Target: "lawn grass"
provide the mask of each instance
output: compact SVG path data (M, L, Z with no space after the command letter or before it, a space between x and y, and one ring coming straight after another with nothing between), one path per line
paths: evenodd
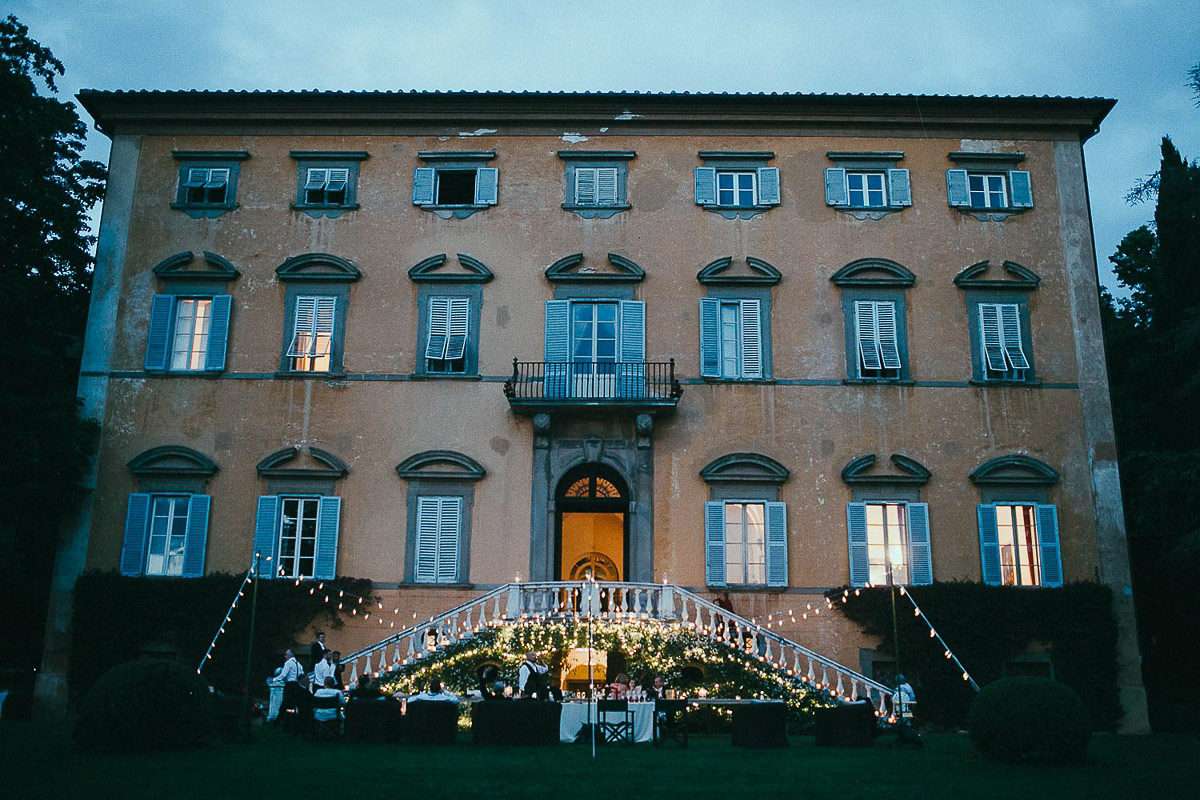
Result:
M477 746L465 739L450 747L321 743L292 740L274 729L256 730L253 744L216 746L196 751L135 755L90 755L75 751L65 724L6 722L0 725L0 795L11 800L86 798L226 800L232 798L299 800L314 794L364 800L403 798L674 798L730 800L742 796L892 800L906 797L938 800L1029 797L1082 798L1184 798L1197 796L1194 769L1200 762L1200 740L1191 737L1098 735L1092 739L1087 764L1057 768L995 765L977 756L965 734L926 735L923 751L888 749L886 737L865 749L818 748L811 737L792 737L786 750L733 749L727 737L693 737L689 749L615 746L600 748L595 762L586 746L564 745L549 748Z

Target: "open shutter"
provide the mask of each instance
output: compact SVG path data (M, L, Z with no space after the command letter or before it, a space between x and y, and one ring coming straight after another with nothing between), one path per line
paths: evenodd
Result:
M597 201L597 170L593 168L577 168L575 172L575 192L574 203L581 205L595 205Z
M1048 587L1058 587L1063 585L1063 573L1061 561L1061 551L1056 506L1051 504L1037 504L1036 511L1042 567L1042 585Z
M191 496L189 501L182 572L182 577L202 577L204 573L204 566L211 500L209 495L197 494Z
M695 195L695 203L701 205L716 205L716 170L712 167L696 167L694 173Z
M780 205L780 189L779 172L777 167L761 167L757 169L758 193L758 205Z
M448 339L445 358L450 360L464 359L469 329L470 305L469 298L449 298Z
M478 169L476 173L475 204L480 205L496 205L498 196L498 168L484 167Z
M761 305L759 300L740 300L742 348L742 363L741 378L761 378L763 374L761 326Z
M866 504L861 502L847 503L847 520L850 585L857 587L868 586L870 575L868 551L868 539L866 517Z
M225 370L227 346L231 308L231 295L217 295L212 298L210 323L205 360L205 370L219 372Z
M336 561L340 524L340 509L342 501L340 497L323 496L319 499L315 567L315 578L321 580L333 580L336 576Z
M1029 369L1029 363L1023 351L1020 318L1020 310L1018 304L1004 304L999 306L1002 338L1004 350L1014 369Z
M786 587L788 580L787 545L786 503L780 502L767 502L766 507L766 538L767 586L772 587Z
M458 573L462 512L462 497L442 497L441 504L437 560L437 583L456 583L459 579Z
M124 537L120 565L121 575L136 576L142 574L149 518L151 495L142 493L131 493L128 498Z
M328 170L328 185L327 192L332 193L344 192L347 188L349 176L349 168L337 168Z
M978 523L980 540L982 572L983 582L988 585L1000 585L1002 580L1001 575L999 546L995 507L991 504L982 504L977 506Z
M303 188L306 192L320 190L324 189L328 180L329 170L321 168L311 168L307 170L307 179Z
M725 533L725 510L723 502L705 502L705 526L706 584L710 586L726 586Z
M260 554L259 574L262 579L272 579L277 576L279 567L276 557L279 538L281 501L280 496L259 496L255 521L255 530L252 557L256 552Z
M832 206L843 206L848 205L848 189L846 181L846 170L839 168L825 168L825 184L826 204Z
M619 357L622 364L619 368L617 392L620 397L641 397L646 395L645 380L645 303L641 301L619 301L620 327Z
M1002 342L1000 323L1000 308L998 304L988 303L981 303L978 308L981 332L981 343L987 368L996 371L1003 372L1007 371Z
M545 397L566 397L568 392L570 336L569 324L570 302L566 300L546 301L545 316L545 342L544 351L545 369L543 393Z
M312 347L317 304L317 297L297 297L294 312L293 336L286 353L287 357L301 357L307 355Z
M933 582L932 572L931 549L927 503L908 503L907 508L907 516L909 555L909 579L911 585L927 585Z
M899 370L901 366L898 344L895 303L889 301L875 303L877 328L882 366L886 369Z
M618 182L618 168L597 168L596 173L596 204L605 206L616 205L619 199Z
M713 298L702 298L699 303L701 374L705 377L720 377L720 355L719 326L720 300Z
M860 366L865 370L877 370L881 369L876 312L876 304L871 301L855 301L855 326Z
M432 205L435 201L435 186L436 172L434 168L428 167L414 168L413 191L413 204L420 205Z
M209 170L208 179L203 188L210 189L215 189L225 187L228 183L231 171L227 168L214 168Z
M432 497L417 497L416 551L414 557L414 581L424 583L432 583L437 581L438 540L440 525L440 498Z
M1033 208L1033 202L1030 175L1029 171L1009 171L1010 199L1011 206L1015 208Z
M948 204L953 207L969 207L970 203L968 184L967 171L958 169L946 170Z
M187 177L184 185L188 187L195 188L202 187L207 183L208 179L209 170L205 168L189 168L187 171Z
M314 327L315 334L312 349L312 355L321 356L328 355L332 347L333 334L335 325L336 303L336 297L316 297L316 313Z
M912 205L909 169L887 169L888 183L888 195L889 205L896 207L906 207Z
M425 359L441 360L446 357L446 349L449 333L450 298L440 297L432 297L429 302L428 342Z
M167 370L169 355L170 333L175 300L173 295L155 295L152 302L146 353L144 365L146 370Z

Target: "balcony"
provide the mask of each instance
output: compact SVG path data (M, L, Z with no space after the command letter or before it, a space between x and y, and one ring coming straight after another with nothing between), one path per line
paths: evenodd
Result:
M674 358L667 362L521 362L514 358L512 376L505 382L504 392L514 413L530 416L538 413L569 410L578 412L648 414L673 413L682 393L682 387L676 379Z

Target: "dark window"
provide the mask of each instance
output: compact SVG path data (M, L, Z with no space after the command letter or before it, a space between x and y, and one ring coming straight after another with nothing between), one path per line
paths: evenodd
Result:
M469 205L475 203L475 192L476 170L437 170L437 187L436 204L441 205Z

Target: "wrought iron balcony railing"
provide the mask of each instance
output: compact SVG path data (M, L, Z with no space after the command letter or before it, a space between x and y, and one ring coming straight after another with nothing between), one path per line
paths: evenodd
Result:
M675 361L661 362L521 362L514 358L512 376L505 382L504 393L512 405L667 405L674 407L682 393L682 388L675 376Z

